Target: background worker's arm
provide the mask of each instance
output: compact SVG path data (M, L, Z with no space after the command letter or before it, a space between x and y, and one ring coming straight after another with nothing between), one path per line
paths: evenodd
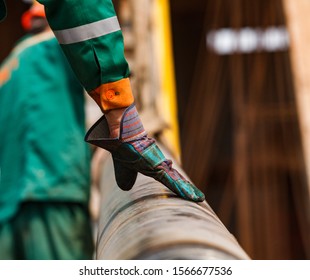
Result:
M124 56L124 49L123 38L113 5L111 0L39 0L39 2L45 5L47 19L73 69L83 86L94 99L104 112L112 109L128 107L134 102L128 77L129 75L129 68L126 60Z

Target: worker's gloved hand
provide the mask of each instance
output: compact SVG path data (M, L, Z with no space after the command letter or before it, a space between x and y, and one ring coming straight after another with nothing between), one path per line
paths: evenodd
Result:
M107 122L104 116L89 130L86 136L86 141L100 147L110 151L113 159L116 179L118 186L124 190L130 190L134 184L137 176L137 171L162 183L172 191L182 198L198 202L205 199L204 195L201 191L188 181L176 170L172 166L172 162L167 160L156 144L154 139L148 138L142 124L136 109L133 104L125 110L121 121L120 136L117 140L109 138L109 130Z

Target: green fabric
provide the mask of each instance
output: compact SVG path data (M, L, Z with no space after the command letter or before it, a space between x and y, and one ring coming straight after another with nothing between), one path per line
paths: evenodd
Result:
M72 67L78 78L87 91L90 91L105 83L112 82L129 77L129 68L126 60L124 56L124 44L121 30L107 35L77 43L65 45L61 45ZM111 0L40 0L40 2L45 5L47 18L52 29L55 30L62 30L88 24L115 16L114 8Z
M51 34L45 33L22 40L16 47L0 68L0 195L0 222L11 217L17 210L19 204L23 201L29 200L44 201L75 201L87 204L89 197L90 169L90 153L89 148L83 139L85 133L84 122L84 99L83 90L70 68L62 53L56 40Z
M70 260L91 259L93 251L93 242L88 212L82 205L75 203L41 203L30 202L22 204L20 209L16 215L8 221L0 223L0 260L20 259L33 260Z

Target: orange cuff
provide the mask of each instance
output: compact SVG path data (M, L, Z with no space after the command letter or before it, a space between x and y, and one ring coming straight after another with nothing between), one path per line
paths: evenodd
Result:
M103 112L114 109L122 108L130 106L134 102L134 98L132 92L129 78L125 78L118 81L109 83L103 84L97 88L88 93L96 102Z

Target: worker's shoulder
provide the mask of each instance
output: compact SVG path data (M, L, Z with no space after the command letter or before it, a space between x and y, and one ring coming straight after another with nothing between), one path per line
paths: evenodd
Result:
M47 59L52 60L59 55L60 49L56 39L52 32L42 32L42 33L35 35L26 36L20 39L15 46L8 57L6 58L0 66L0 86L4 85L8 81L10 80L11 74L15 69L21 68L26 69L30 65L39 65L42 63L42 59Z
M52 32L50 31L46 31L48 32L43 32L36 35L29 36L22 38L18 44L15 47L12 52L12 55L17 56L29 55L29 51L30 52L35 56L36 52L37 51L44 46L51 45L57 45L57 41Z

